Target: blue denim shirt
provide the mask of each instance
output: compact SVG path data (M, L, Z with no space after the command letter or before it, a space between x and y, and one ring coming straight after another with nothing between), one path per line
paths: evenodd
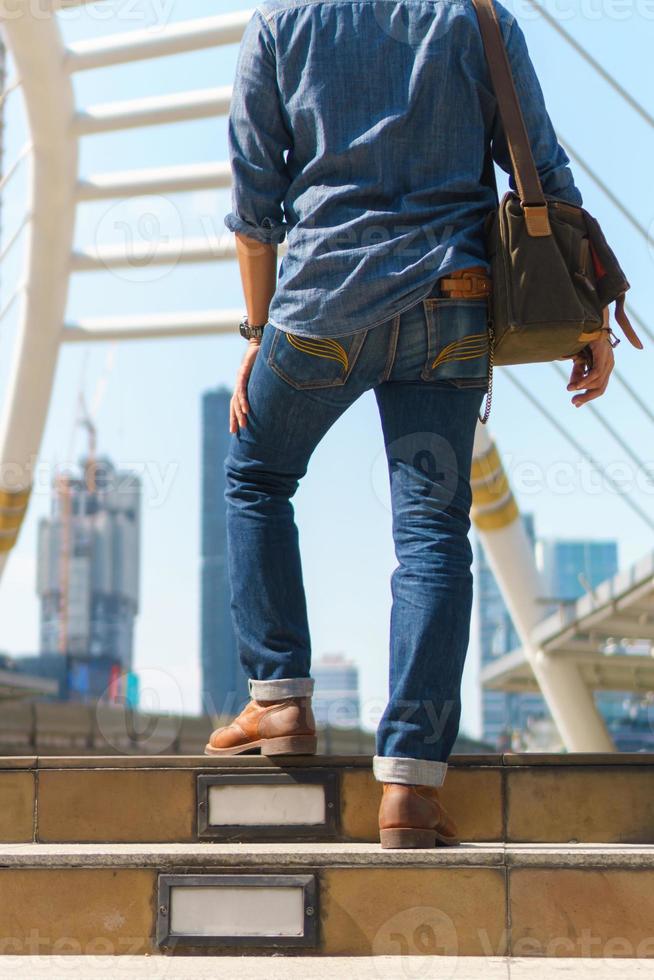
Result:
M482 179L490 145L495 162L510 174L509 161L472 0L270 0L255 10L242 39L229 118L229 148L233 175L232 212L224 219L228 228L265 243L281 243L288 233L288 249L280 264L278 283L269 311L270 324L301 335L335 337L377 325L426 298L438 277L469 265L488 265L483 236L483 218L495 205L494 189ZM546 193L576 204L582 201L549 118L521 28L509 10L496 3L536 163Z

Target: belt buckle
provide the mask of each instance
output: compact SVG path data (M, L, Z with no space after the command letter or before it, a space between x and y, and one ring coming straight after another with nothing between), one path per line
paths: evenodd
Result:
M475 271L464 270L456 271L449 276L442 277L439 281L441 294L448 298L467 299L473 299L486 298L490 295L491 287L490 277Z

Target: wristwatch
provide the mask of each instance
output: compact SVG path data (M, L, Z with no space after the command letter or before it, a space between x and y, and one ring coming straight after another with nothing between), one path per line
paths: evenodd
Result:
M258 326L252 325L250 324L247 316L245 316L239 324L239 330L241 335L246 339L261 339L262 337L265 324Z

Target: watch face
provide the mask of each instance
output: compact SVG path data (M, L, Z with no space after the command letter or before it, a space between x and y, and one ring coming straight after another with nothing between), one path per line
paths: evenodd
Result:
M262 326L252 326L244 319L239 326L239 330L242 336L247 339L261 338L263 333L264 327Z

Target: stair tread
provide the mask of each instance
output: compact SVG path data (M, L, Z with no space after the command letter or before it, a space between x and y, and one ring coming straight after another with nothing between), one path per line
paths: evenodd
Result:
M372 755L328 755L269 757L256 754L216 757L199 754L185 755L116 755L46 755L0 756L0 769L65 769L94 768L128 769L141 768L176 769L182 768L201 769L228 768L242 769L333 768L353 767L372 769ZM603 768L653 766L654 762L653 753L508 753L462 754L449 756L448 765L453 768L486 767L501 769L539 766L586 767Z
M310 869L323 867L456 866L623 867L654 868L654 844L547 843L539 844L467 843L459 846L418 849L384 850L376 843L248 843L203 843L186 844L156 843L120 844L28 843L0 845L0 867L170 867L305 867Z
M174 966L170 958L129 956L114 957L109 968L107 956L21 956L7 955L0 958L0 980L20 978L56 980L109 976L129 979L173 977L177 980L329 980L337 978L364 980L398 980L407 968L404 957L388 956L327 957L305 956L232 956L174 957ZM639 980L651 977L652 959L624 959L603 961L597 958L548 958L526 957L426 956L413 958L407 976L436 977L454 980L587 980L614 980L618 963L621 980Z

